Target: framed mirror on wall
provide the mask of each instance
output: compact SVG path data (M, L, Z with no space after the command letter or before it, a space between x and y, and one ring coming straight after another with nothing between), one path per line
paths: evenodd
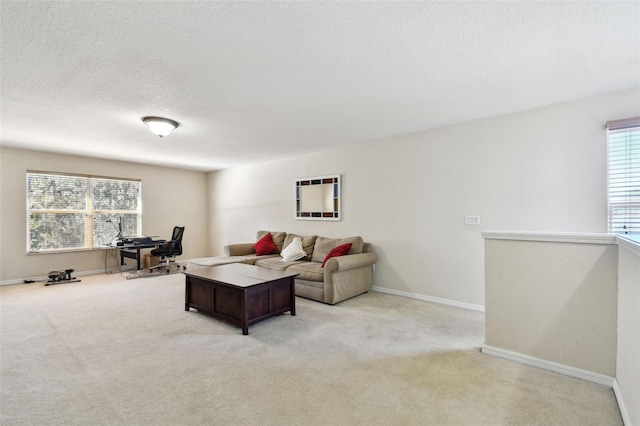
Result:
M326 176L302 178L295 180L295 219L300 220L314 220L337 221L341 221L341 183L340 175L330 175Z

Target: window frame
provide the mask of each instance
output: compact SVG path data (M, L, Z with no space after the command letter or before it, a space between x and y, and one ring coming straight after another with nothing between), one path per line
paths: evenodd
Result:
M26 210L26 255L34 255L84 251L101 250L110 247L106 244L96 243L96 237L93 232L97 222L97 215L107 216L111 219L116 219L126 216L135 216L135 233L139 236L142 226L142 180L140 179L57 172L34 170L27 170L25 176ZM81 237L84 242L83 247L62 247L38 249L33 249L30 239L33 231L31 227L31 218L32 214L69 214L84 215L84 233ZM58 176L62 178L81 178L86 180L85 209L71 208L34 208L30 207L31 196L29 182L31 176ZM133 182L138 184L136 210L94 208L93 197L93 188L96 180L103 180L119 182ZM113 233L117 233L118 224L111 222L115 227L109 226ZM114 237L109 241L114 241Z

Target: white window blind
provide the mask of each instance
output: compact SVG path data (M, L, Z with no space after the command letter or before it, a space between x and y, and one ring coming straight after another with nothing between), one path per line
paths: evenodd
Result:
M116 237L121 227L124 235L139 235L141 228L141 181L133 180L53 173L27 171L27 252L32 253L51 252L67 250L88 249L104 246Z
M608 231L612 233L640 235L640 117L607 122L608 146Z

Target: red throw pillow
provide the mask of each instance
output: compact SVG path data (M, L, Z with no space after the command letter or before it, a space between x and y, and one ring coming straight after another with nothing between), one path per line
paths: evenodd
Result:
M277 250L277 247L273 241L271 233L267 233L254 244L254 248L258 256L270 254Z
M347 244L340 245L333 248L327 255L324 260L322 264L322 267L324 267L326 262L331 258L346 255L348 254L352 246L352 243L345 243Z

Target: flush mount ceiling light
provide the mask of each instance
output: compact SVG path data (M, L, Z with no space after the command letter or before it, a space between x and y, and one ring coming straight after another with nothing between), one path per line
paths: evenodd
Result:
M161 138L167 135L179 126L179 123L173 120L165 118L159 117L148 116L142 118L142 121L149 126L150 130Z

